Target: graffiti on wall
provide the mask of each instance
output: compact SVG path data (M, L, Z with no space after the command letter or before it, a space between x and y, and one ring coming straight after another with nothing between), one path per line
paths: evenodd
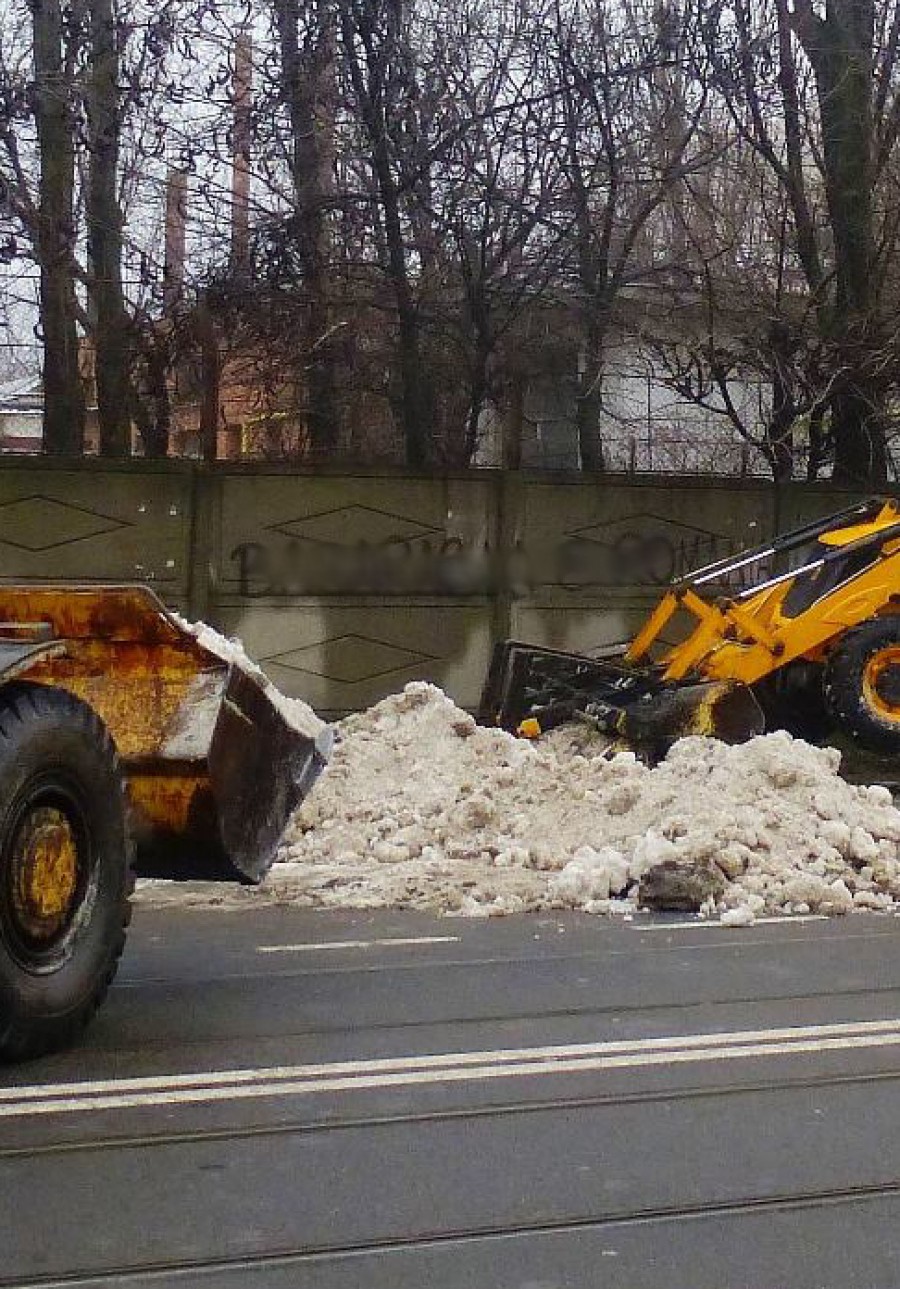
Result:
M352 506L267 528L262 536L236 543L228 553L228 575L243 598L284 598L310 596L399 595L484 596L503 590L526 596L536 587L551 585L567 588L662 587L705 565L734 553L737 544L729 537L646 513L573 529L550 541L528 543L521 541L507 549L369 507Z

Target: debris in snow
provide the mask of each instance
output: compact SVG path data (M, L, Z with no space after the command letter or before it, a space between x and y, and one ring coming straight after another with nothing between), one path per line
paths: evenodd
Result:
M579 730L559 730L534 743L479 726L436 687L418 682L340 724L338 743L329 767L288 827L279 858L256 899L331 907L403 907L457 915L486 917L533 910L577 909L590 913L634 915L639 905L698 910L731 926L744 926L763 914L844 913L858 909L885 911L900 907L900 816L886 788L849 785L838 774L840 754L776 732L734 747L700 737L683 738L653 769Z
M645 868L642 860L642 872L638 888L638 898L641 907L683 911L700 911L704 906L715 907L715 902L724 890L725 879L721 869L710 859L698 860L665 859L653 867Z

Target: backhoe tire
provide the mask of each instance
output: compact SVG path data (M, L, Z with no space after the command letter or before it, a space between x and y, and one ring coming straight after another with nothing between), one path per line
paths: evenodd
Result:
M825 742L835 725L825 703L823 665L796 661L787 665L752 687L753 691L764 712L767 731L786 730L793 736L817 744Z
M123 783L116 752L106 728L90 708L63 690L35 685L14 684L0 690L0 1061L21 1061L72 1043L104 998L123 950L133 884Z
M832 651L825 666L824 693L826 706L836 725L850 735L866 750L883 754L900 753L900 616L891 616L869 620L847 631Z

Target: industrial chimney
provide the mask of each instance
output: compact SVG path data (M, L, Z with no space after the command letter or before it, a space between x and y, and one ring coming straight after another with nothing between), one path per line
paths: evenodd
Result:
M184 284L185 260L187 176L183 169L171 168L167 174L166 190L165 241L163 276L163 305L165 314L169 314L181 298Z
M243 30L236 39L233 87L233 131L231 250L231 264L234 271L246 269L249 259L249 216L252 89L252 43L249 31Z

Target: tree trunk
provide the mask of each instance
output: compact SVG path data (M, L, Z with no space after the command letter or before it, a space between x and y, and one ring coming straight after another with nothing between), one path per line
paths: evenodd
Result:
M523 374L514 370L509 377L507 406L502 428L502 449L501 464L505 470L517 470L521 468L523 429L524 431L526 382Z
M775 360L772 378L772 412L766 430L768 456L775 482L788 482L793 476L793 428L797 415L797 410L785 372L790 371L793 349L790 331L776 321L770 328L768 342L770 349Z
M567 147L575 214L575 245L581 296L581 350L579 355L578 384L576 400L576 423L580 469L586 473L600 473L604 470L603 448L600 428L607 308L606 288L609 281L609 250L610 218L615 201L614 190L609 192L602 222L598 229L590 198L591 188L581 162L577 116L567 97Z
M792 420L784 422L774 415L767 428L767 435L772 472L774 481L778 483L791 481L793 475L793 438L791 434Z
M602 410L605 328L592 301L587 307L588 314L584 326L576 411L576 420L581 470L587 473L601 473L604 469L603 447L600 420Z
M860 341L874 334L873 229L873 116L872 112L874 0L827 0L824 20L813 12L810 0L795 4L795 27L814 70L821 121L826 194L834 248L835 300L830 332L835 346L834 362L848 370L831 399L831 427L834 446L834 479L843 483L878 484L885 480L887 464L882 393L859 357Z
M599 387L585 387L578 397L576 419L581 470L586 473L601 473L604 469L604 462L602 438L599 427L602 394Z
M139 398L133 389L134 418L142 441L145 458L150 459L165 459L168 455L171 427L171 403L167 380L169 368L169 356L164 339L152 336L148 339L144 359L144 380L143 397Z
M471 267L466 270L467 307L468 321L474 339L469 394L469 408L462 442L457 444L456 433L452 433L452 441L446 444L444 456L452 466L466 467L470 465L477 449L481 430L482 416L494 390L495 342L487 293L488 289L481 268ZM464 251L467 266L472 263L468 253Z
M202 460L213 463L218 457L218 436L220 415L222 360L214 320L206 302L201 300L195 311L194 321L195 333L200 353L200 368L201 398L199 427Z
M381 130L373 148L376 175L378 179L383 212L388 261L388 269L397 309L399 340L399 361L402 385L401 408L401 423L407 464L415 468L423 468L432 464L434 459L433 433L420 348L418 318L409 278L398 192L391 171L385 131Z
M87 100L88 116L89 172L87 186L87 214L91 312L94 328L95 371L101 456L126 458L131 451L129 329L122 284L122 217L117 190L120 128L118 35L112 0L92 0L90 13L91 63Z
M76 319L77 305L73 275L74 219L74 149L68 85L65 78L62 49L63 27L59 0L32 0L35 112L40 164L37 252L40 268L40 316L43 344L43 446L46 454L75 457L83 452L85 411L83 388L80 375Z
M323 0L310 7L312 31L302 52L299 43L300 0L276 0L275 6L280 41L282 94L291 119L292 145L291 171L294 202L294 226L302 270L306 309L305 324L304 386L307 424L312 452L317 456L330 455L337 446L339 432L334 351L330 339L328 202L331 196L334 77L334 22Z
M461 452L456 449L456 444L451 445L449 464L455 467L464 468L470 465L478 447L482 424L482 415L487 404L490 387L489 367L491 356L491 350L478 344L474 358L474 368L470 389L470 400Z
M848 383L836 391L831 400L832 434L834 445L833 483L856 488L882 484L886 481L888 470L885 425L878 408L873 406L867 391Z
M434 463L433 391L424 369L421 352L419 319L410 280L399 187L393 173L390 140L384 90L394 49L395 32L382 33L381 38L388 46L376 48L380 19L375 6L354 6L355 21L345 7L341 15L343 39L355 92L372 151L372 164L380 201L386 256L386 272L394 297L397 316L401 387L400 422L407 465L424 469ZM357 33L361 36L367 49L365 69L360 60L356 44Z
M827 436L824 424L825 409L817 406L810 415L809 428L809 454L807 466L807 481L812 482L816 481L828 455L828 447Z

